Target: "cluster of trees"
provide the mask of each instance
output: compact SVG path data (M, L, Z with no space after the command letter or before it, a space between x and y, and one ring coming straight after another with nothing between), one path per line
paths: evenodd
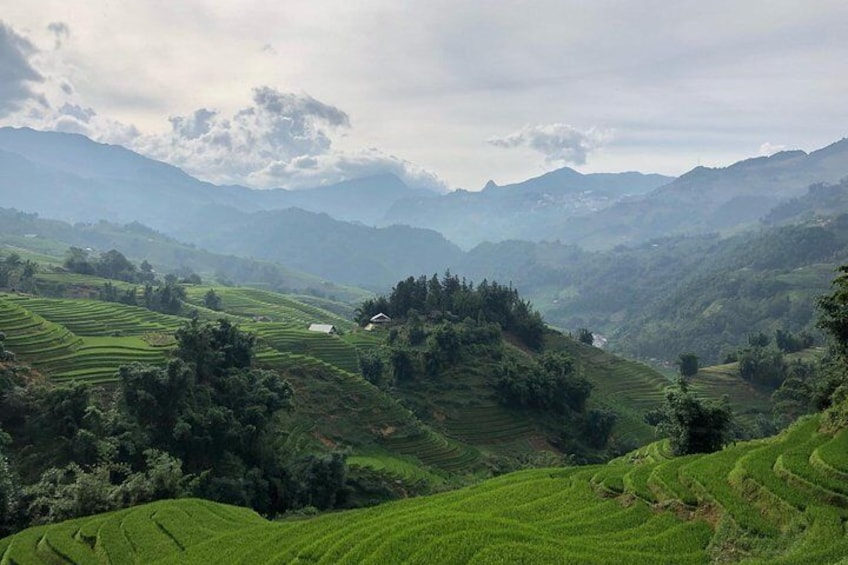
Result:
M545 326L540 314L534 310L529 302L520 298L517 289L484 280L477 286L447 271L441 279L435 274L429 278L423 275L417 278L411 277L397 283L389 295L367 300L357 309L356 322L363 324L376 314L382 312L394 318L406 318L411 309L430 318L436 316L461 320L467 318L498 324L502 329L515 335L530 348L539 349L542 345Z
M732 425L732 413L727 397L720 401L699 399L690 391L686 380L682 376L675 386L666 389L663 406L648 412L645 417L646 422L656 427L658 435L669 437L672 452L676 455L683 455L695 453L710 453L720 449L731 439Z
M830 337L832 356L824 363L814 388L817 393L818 406L826 409L825 417L827 426L833 429L848 427L848 265L844 265L839 268L839 273L833 283L832 292L818 299L820 318L818 324Z
M67 253L63 264L66 269L74 273L97 276L109 279L141 284L152 283L156 280L156 274L150 264L145 260L137 267L121 253L114 249L108 251L94 258L89 250L76 247L70 247Z
M383 387L419 379L437 379L443 372L471 359L500 359L503 354L503 346L500 328L497 324L467 319L461 322L442 321L436 324L426 325L413 309L405 324L393 327L387 336L387 347L383 355L375 353L363 355L360 360L360 367L365 378L374 384Z
M536 360L521 360L507 359L500 366L496 387L500 401L504 405L515 408L528 408L549 414L560 420L564 428L581 433L586 443L593 448L602 448L606 446L616 421L616 415L611 411L588 409L587 404L592 388L591 384L577 369L572 358L564 353L547 352ZM561 439L570 448L575 447L570 435L564 433Z
M344 505L347 495L345 460L340 454L317 455L295 451L287 442L287 414L293 406L292 386L278 374L253 365L255 337L224 320L215 324L193 321L178 331L175 357L164 367L135 364L121 368L118 388L110 392L87 386L54 387L36 384L12 371L0 380L0 424L9 434L0 433L0 528L12 529L99 512L166 497L195 496L252 507L266 516L309 505L322 509Z
M13 288L32 293L35 289L34 275L38 272L39 267L37 263L30 260L23 260L17 253L11 253L0 260L0 288Z
M129 288L122 291L110 282L105 282L98 293L98 298L105 301L116 302L136 306L141 306L154 311L169 314L177 314L181 312L186 295L185 289L181 286L175 275L169 274L161 281L156 284L145 284L141 291L135 287Z
M752 383L771 388L776 388L780 386L789 374L790 365L787 361L784 354L797 352L812 346L814 342L811 335L803 332L796 334L783 330L776 330L774 343L767 334L760 332L748 335L748 345L726 357L725 362L738 362L740 377Z

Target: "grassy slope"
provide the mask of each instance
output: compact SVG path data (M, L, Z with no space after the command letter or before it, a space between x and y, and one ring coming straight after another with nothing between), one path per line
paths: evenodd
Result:
M696 563L736 561L763 563L840 563L848 556L848 543L843 524L848 515L848 429L833 436L819 434L817 417L806 419L777 437L738 444L712 455L669 458L663 443L655 443L607 465L525 471L508 475L459 491L311 518L268 522L246 510L194 500L164 501L114 513L29 529L0 542L0 563L53 563L65 559L76 563L117 562L202 563L353 562L376 563Z

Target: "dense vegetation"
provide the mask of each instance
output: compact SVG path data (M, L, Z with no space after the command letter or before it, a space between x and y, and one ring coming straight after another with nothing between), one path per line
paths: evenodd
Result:
M7 508L5 527L56 521L162 498L192 495L252 507L269 515L305 505L327 508L344 503L346 465L338 456L314 457L293 452L285 443L284 413L292 407L293 390L277 373L253 366L255 339L223 319L215 324L194 321L178 331L175 358L164 367L133 365L122 367L114 395L88 386L52 387L28 381L24 370L6 365L0 402L0 423L11 435L17 473L24 485L11 496L1 496ZM4 462L5 482L10 476Z
M680 352L694 352L706 365L719 362L739 347L747 345L747 334L761 332L774 336L777 331L808 334L821 340L815 326L814 298L825 292L838 264L848 261L848 216L812 219L808 224L777 226L725 238L714 235L666 237L633 247L621 246L606 252L588 252L577 247L554 242L534 243L518 241L479 245L466 256L462 271L472 276L508 280L541 311L549 323L568 329L588 328L607 337L612 350L643 359L674 360Z
M417 278L410 277L396 284L389 295L366 300L357 311L356 321L363 324L376 314L383 313L395 318L406 318L411 310L429 317L446 318L456 320L470 319L497 324L500 328L517 336L524 344L533 349L540 349L545 326L540 314L534 310L528 301L521 299L516 289L485 280L475 287L473 283L448 272L440 279L436 274L429 278L423 275Z

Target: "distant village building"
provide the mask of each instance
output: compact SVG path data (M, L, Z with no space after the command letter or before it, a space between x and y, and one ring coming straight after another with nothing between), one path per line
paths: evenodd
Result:
M378 324L391 322L391 318L383 313L379 313L374 316L370 318L370 323L374 324Z
M338 332L335 326L328 324L316 324L314 323L309 326L308 330L314 332L329 334L337 334Z

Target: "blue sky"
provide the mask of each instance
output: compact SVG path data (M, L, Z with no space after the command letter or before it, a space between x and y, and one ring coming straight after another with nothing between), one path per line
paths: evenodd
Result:
M0 0L0 123L79 132L105 142L120 143L212 181L301 188L379 172L394 172L412 184L434 188L480 189L490 177L500 184L519 181L568 164L583 172L636 170L678 175L697 165L718 166L783 148L815 149L845 137L848 121L848 33L848 3L841 1L577 1L481 2L432 0L427 2L347 1L226 2L145 0L35 1Z

